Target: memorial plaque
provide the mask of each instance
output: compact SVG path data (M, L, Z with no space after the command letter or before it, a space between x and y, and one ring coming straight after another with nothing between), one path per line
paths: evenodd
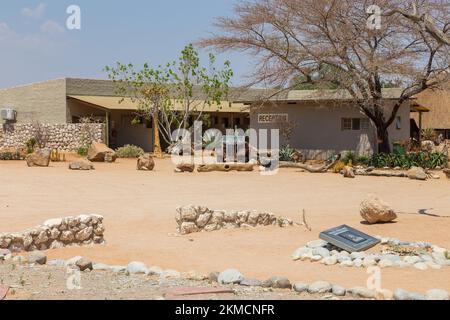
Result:
M320 233L320 238L335 246L340 248L349 252L353 252L364 251L374 246L381 241L377 239L357 230L346 225L342 225Z

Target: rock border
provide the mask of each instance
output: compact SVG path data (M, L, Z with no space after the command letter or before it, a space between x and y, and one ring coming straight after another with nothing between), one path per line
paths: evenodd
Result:
M87 259L77 256L67 260L51 260L47 262L47 257L41 252L31 252L28 257L18 256L12 257L10 253L8 258L3 260L11 260L16 263L26 264L27 262L30 266L39 265L44 265L69 268L83 272L97 271L101 272L108 271L115 273L121 273L129 275L158 276L161 280L168 279L180 279L182 278L187 280L216 282L220 285L225 286L233 285L245 287L260 287L270 289L280 289L291 290L299 294L324 294L323 299L338 299L344 297L375 300L450 300L450 293L442 289L431 289L423 294L415 292L409 292L399 288L393 291L385 289L378 291L363 287L358 287L346 288L342 286L325 281L316 281L311 283L299 282L292 284L288 278L281 276L274 276L264 281L247 278L236 269L230 269L220 272L212 272L208 275L202 274L195 271L191 271L182 273L176 270L167 269L165 270L156 266L149 267L142 262L136 261L131 262L126 266L112 266L101 263L95 263Z
M319 262L327 266L338 265L342 267L366 267L377 266L381 268L394 267L398 267L402 268L409 267L413 267L419 270L427 270L428 268L437 269L444 267L450 266L450 250L425 242L408 242L393 238L374 236L382 242L380 243L399 247L406 246L415 248L431 253L419 255L406 255L402 256L398 254L386 253L375 254L362 252L356 252L350 253L344 250L337 248L323 240L314 240L307 243L306 245L295 250L291 256L294 261L300 260L304 261Z
M184 235L197 232L207 231L208 232L223 229L230 229L246 227L254 227L261 226L278 225L282 227L292 226L294 224L292 220L282 217L277 217L274 213L251 211L247 210L241 211L211 210L204 206L187 205L176 208L176 214L175 219L177 223L177 233Z
M78 245L79 246L95 244L102 244L105 242L104 237L105 228L103 224L103 216L94 214L89 215L82 215L74 217L73 216L62 218L51 219L46 221L41 225L18 233L0 233L0 249L6 249L13 252L44 250L59 248Z

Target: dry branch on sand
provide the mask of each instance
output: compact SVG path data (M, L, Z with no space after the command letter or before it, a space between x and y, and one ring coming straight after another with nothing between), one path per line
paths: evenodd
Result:
M302 223L295 222L296 225L300 225L305 227L308 231L312 231L312 229L310 225L308 223L306 219L306 212L303 208L302 221Z
M305 170L311 173L326 173L329 169L333 168L336 164L341 158L341 156L339 153L331 163L325 164L321 166L314 166L306 164L302 164L300 163L295 166L296 168L300 168Z
M222 164L206 164L198 166L197 171L200 172L206 172L221 171L225 172L234 171L253 171L254 167L254 164L244 163L224 163Z

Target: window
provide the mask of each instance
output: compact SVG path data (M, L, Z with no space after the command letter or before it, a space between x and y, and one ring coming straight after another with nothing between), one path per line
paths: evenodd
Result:
M401 118L402 117L398 116L396 118L396 129L399 130L401 129Z
M352 130L354 131L367 130L369 129L369 119L367 118L342 118L341 121L341 130L343 131L347 131Z
M361 129L361 125L360 125L361 123L360 118L353 118L352 121L352 130L356 131Z
M369 125L370 123L368 118L361 118L361 130L367 130L369 129Z
M226 129L227 128L229 127L229 119L227 118L222 118L222 123Z
M352 119L350 118L342 118L341 121L341 130L351 130L352 128Z

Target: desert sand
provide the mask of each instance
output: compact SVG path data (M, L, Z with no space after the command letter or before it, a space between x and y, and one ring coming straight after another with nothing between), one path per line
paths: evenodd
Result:
M274 275L287 276L292 282L325 280L348 287L365 286L368 276L365 269L325 266L318 263L292 261L290 256L295 249L317 238L321 231L344 223L370 234L397 238L407 241L426 241L450 249L450 182L443 174L439 180L417 181L401 178L361 177L346 179L337 174L313 174L300 172L296 169L283 169L275 176L262 176L258 172L202 173L174 173L170 159L156 160L155 170L151 172L135 171L135 160L118 159L114 164L97 163L95 172L69 171L67 163L53 163L47 168L27 168L25 162L16 161L0 162L0 232L15 232L40 224L50 218L96 213L105 216L105 237L108 244L90 247L73 247L47 251L49 258L68 258L78 255L100 262L119 265L138 260L152 266L174 269L184 272L192 270L203 272L221 271L231 267L239 269L245 276L263 280ZM175 207L188 204L205 205L212 209L265 210L300 222L302 209L306 210L311 233L300 226L284 228L274 226L257 228L250 230L238 229L175 236ZM432 288L450 289L450 273L448 269L419 271L413 268L382 268L382 287L391 290L398 288L422 292ZM374 193L390 204L399 213L396 223L370 225L364 224L359 214L359 203L368 193Z

